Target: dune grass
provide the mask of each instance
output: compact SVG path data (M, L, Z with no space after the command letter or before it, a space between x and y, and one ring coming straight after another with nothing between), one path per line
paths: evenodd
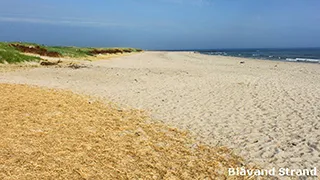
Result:
M45 48L51 51L57 52L61 54L66 57L73 57L75 58L80 57L78 58L92 56L96 55L91 52L95 50L101 51L120 50L122 53L128 52L126 53L137 52L143 51L141 49L131 48L102 48L80 47L67 47L57 46L53 46L51 47L47 47Z
M46 47L48 50L60 53L62 56L67 57L78 58L92 56L89 52L91 48L86 48L70 47L53 46L49 47Z
M239 167L243 165L241 159L233 154L229 149L222 147L210 147L196 142L188 133L154 122L146 117L143 112L136 110L123 110L111 104L107 105L70 92L50 89L45 89L23 85L0 84L0 99L0 112L1 116L0 123L0 179L187 179L244 179L249 177L228 177L227 172L228 167Z
M11 42L0 42L0 63L18 63L26 61L37 61L41 60L41 58L36 56L28 55L23 54L23 50L22 49L17 47L13 47L12 45L16 45L27 48L30 47L35 48L42 49L42 51L52 52L53 53L58 54L59 57L78 58L82 58L91 57L95 56L97 53L112 54L116 49L116 52L123 53L139 52L143 50L135 48L104 48L82 47L76 47L54 46L47 46L34 43ZM35 55L40 53L34 52ZM27 52L30 53L30 51Z
M8 43L0 42L0 63L10 63L10 64L14 63L18 63L28 61L40 61L41 59L41 58L34 56L26 55L21 53L13 47L9 46Z

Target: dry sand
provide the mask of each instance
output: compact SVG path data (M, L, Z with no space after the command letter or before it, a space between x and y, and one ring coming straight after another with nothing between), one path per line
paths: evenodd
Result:
M200 140L213 145L224 145L233 148L235 152L249 161L264 167L310 168L315 166L320 167L320 64L312 64L255 60L216 56L209 56L188 52L144 52L144 53L103 61L99 61L87 63L88 68L75 69L65 68L40 68L17 72L1 73L0 82L20 83L67 89L77 92L98 96L129 107L139 108L149 111L153 117L170 125L189 130L197 136ZM240 64L240 60L246 63Z
M22 85L0 84L0 138L0 180L59 179L141 179L216 179L226 179L228 167L242 166L242 160L232 154L229 149L222 147L211 147L198 143L186 133L152 121L139 110L123 110L113 104L106 104L96 101L94 97L83 97L70 92L65 92L49 89L43 89ZM239 177L235 179L245 179L249 177Z

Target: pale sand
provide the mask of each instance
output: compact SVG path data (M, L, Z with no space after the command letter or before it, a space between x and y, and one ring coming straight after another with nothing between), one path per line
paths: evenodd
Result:
M153 117L170 125L189 130L197 135L201 141L215 145L225 145L230 148L234 148L236 153L242 156L249 161L264 167L310 168L315 166L320 167L320 64L313 64L267 61L215 56L209 56L187 52L147 52L108 60L88 63L89 67L75 70L68 68L40 68L18 72L1 73L0 82L23 83L51 87L70 89L76 92L84 93L102 97L120 104L143 109L150 111ZM240 64L240 60L246 63Z

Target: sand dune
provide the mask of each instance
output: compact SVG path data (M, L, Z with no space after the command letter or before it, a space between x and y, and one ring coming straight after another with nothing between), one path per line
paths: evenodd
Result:
M76 92L98 96L131 107L148 110L155 119L177 127L190 130L200 140L213 145L219 144L234 148L235 152L244 157L250 162L266 167L310 168L316 166L320 167L320 65L299 63L267 61L215 56L209 56L188 52L147 52L139 54L102 61L92 62L85 68L75 70L68 68L40 68L18 72L4 73L0 75L0 82L23 83L57 88L70 89ZM240 61L246 62L240 65Z

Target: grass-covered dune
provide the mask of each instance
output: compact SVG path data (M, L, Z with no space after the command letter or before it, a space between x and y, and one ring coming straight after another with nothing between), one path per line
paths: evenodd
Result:
M0 42L0 63L6 63L4 62L11 63L17 63L27 61L38 61L42 59L39 57L26 55L21 53L13 47L9 46L9 44L7 43Z
M79 58L83 58L97 55L98 54L113 54L124 53L139 52L143 50L135 48L104 48L82 47L75 47L53 46L49 46L41 45L33 43L9 42L0 42L0 63L16 63L30 61L38 61L42 58L35 56L29 54L32 54L51 57L60 57Z

